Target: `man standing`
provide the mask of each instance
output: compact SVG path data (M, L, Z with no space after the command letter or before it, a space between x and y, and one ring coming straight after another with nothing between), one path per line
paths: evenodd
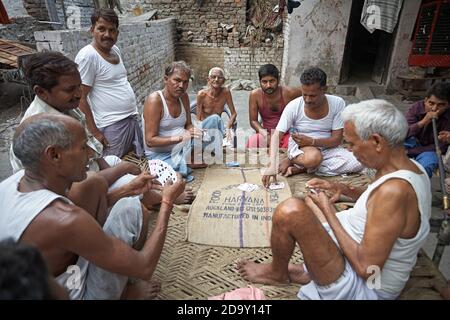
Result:
M345 107L345 101L337 96L326 94L326 83L327 77L324 71L314 66L304 71L300 77L302 96L291 101L286 107L271 138L270 155L270 169L263 178L267 186L271 176L275 176L278 171L288 175L308 171L323 175L335 175L362 171L363 167L347 149L338 146L342 143L343 125L341 114ZM291 130L288 148L288 159L282 162L278 169L276 165L279 142L283 135Z
M408 128L405 118L393 105L383 100L369 100L348 106L343 112L345 138L354 154L366 167L376 169L375 181L364 189L314 178L307 184L318 193L309 193L304 200L291 198L281 203L274 214L271 241L273 261L267 265L242 260L237 266L241 274L248 281L270 284L294 282L302 284L298 296L302 299L353 299L357 300L374 299L395 299L403 289L416 262L418 252L425 242L430 230L429 223L431 208L430 182L424 169L416 162L407 157L403 144ZM341 194L351 198L357 202L353 208L337 213L333 204ZM288 264L297 242L302 252L305 264L298 265ZM330 200L323 190L334 194Z
M147 240L150 211L142 211L139 200L136 196L153 188L153 177L146 173L142 173L130 183L124 187L120 196L111 199L112 210L108 211L104 206L96 206L90 211L83 208L87 205L75 205L68 199L68 191L74 183L83 184L87 177L86 166L92 151L87 146L87 138L85 130L79 122L65 115L39 114L26 119L17 129L13 140L14 152L21 161L25 169L18 172L0 183L0 239L12 237L16 241L34 244L40 251L48 264L50 271L60 284L67 288L71 299L118 299L122 296L129 277L150 280L156 267L164 245L168 223L175 199L183 192L185 183L180 175L174 184L167 184L163 187L161 206L154 228ZM132 285L137 292L139 298L151 298L159 289L159 284L148 283L142 292ZM98 203L102 201L95 191L84 197L83 202Z
M417 102L411 106L406 115L409 126L407 138L405 142L405 146L409 156L419 162L425 169L430 179L433 173L438 166L438 161L433 133L432 118L436 118L437 132L450 131L450 83L435 83L427 92L425 99ZM440 147L442 154L445 154L448 144L445 139L441 139Z
M294 99L300 97L302 94L301 88L292 88L279 85L279 70L275 65L271 64L261 65L258 72L259 80L261 88L255 89L250 93L249 100L249 120L251 127L257 132L250 137L247 143L247 148L265 148L269 146L271 134L275 131L283 111L288 103ZM282 137L278 147L282 148L288 148L289 132L286 132ZM261 117L262 123L259 122L258 115Z
M101 9L95 11L91 17L91 31L93 38L92 43L81 49L74 60L78 65L82 81L82 97L80 103L80 109L85 113L88 127L92 134L106 147L102 155L114 155L121 157L134 149L138 155L142 155L142 132L138 115L136 97L127 78L127 72L125 68L118 47L114 45L117 41L119 20L113 9Z

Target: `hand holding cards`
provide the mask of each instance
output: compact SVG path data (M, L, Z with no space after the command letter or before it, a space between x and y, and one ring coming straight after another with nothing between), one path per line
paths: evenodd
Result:
M308 190L312 193L317 195L320 191L320 189L317 189L313 188L306 183L305 184L305 185L307 189Z
M156 180L163 186L170 180L174 183L177 181L177 177L176 173L172 167L168 164L161 160L155 159L153 160L149 160L148 162L151 175L154 175Z

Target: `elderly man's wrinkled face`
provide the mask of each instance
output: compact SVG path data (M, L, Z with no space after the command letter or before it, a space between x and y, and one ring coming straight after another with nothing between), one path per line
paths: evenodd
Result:
M359 162L365 166L370 168L374 168L374 163L373 161L377 159L375 145L369 140L365 141L360 138L356 132L356 129L352 121L348 121L344 123L344 139L348 145L349 150L351 151Z
M210 74L208 78L208 83L211 87L215 88L219 88L223 86L225 82L225 78L223 74L220 70L216 69L213 69Z
M274 93L277 89L279 84L278 79L273 76L268 75L261 78L260 83L261 89L262 89L264 93L269 94L269 95Z
M165 88L166 90L172 97L179 98L185 94L188 87L189 83L190 74L187 73L183 71L177 69L169 76L164 76Z
M36 94L49 105L63 112L72 109L79 107L79 102L81 98L81 79L77 70L71 74L65 75L60 76L58 80L58 84L49 90L36 86L35 89Z
M79 182L84 180L87 176L88 163L93 151L87 144L87 137L84 128L79 124L71 124L73 123L67 125L68 130L72 133L72 144L67 150L61 150L61 175L63 176L72 182Z

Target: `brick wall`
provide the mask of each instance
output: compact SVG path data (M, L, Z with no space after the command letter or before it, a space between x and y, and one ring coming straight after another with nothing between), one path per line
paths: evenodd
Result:
M257 80L257 70L262 63L274 63L281 69L283 49L283 39L280 35L273 43L260 43L253 47L244 46L242 39L246 31L246 18L247 0L204 0L201 8L197 4L197 0L121 0L124 9L130 10L139 3L144 13L157 8L159 18L171 16L177 19L177 44L176 60L184 60L192 66L195 86L204 85L209 69L215 66L223 67L229 80L244 79Z
M156 9L158 10L158 17L162 18L173 17L177 17L177 30L180 42L190 42L202 44L206 42L211 43L215 43L219 46L229 46L229 41L235 43L241 34L245 33L246 24L246 0L204 0L203 5L199 7L196 0L121 0L122 4L124 8L129 10L139 3L144 12ZM226 26L228 26L228 33Z
M49 19L48 12L46 7L45 0L23 0L24 2L24 6L30 16L42 21L48 21Z
M117 45L121 51L123 60L128 73L128 78L140 104L144 102L146 96L152 92L163 87L163 75L165 67L174 60L175 56L174 34L175 34L175 19L164 19L162 20L129 24L121 21L119 39ZM91 42L91 38L90 33L86 30L63 30L59 31L44 31L35 33L36 43L38 51L52 50L61 52L70 58L73 59L81 48Z
M61 0L56 0L56 6L60 22L63 22L65 20L67 28L72 29L83 27L87 27L91 25L90 18L94 10L94 6L93 1L89 0L64 0L64 5L66 13L66 19L64 19L64 14Z
M283 54L283 48L271 47L252 48L248 47L234 48L227 48L211 46L212 47L200 47L194 44L189 45L181 45L177 46L176 55L176 60L185 60L193 69L194 80L193 84L197 87L205 84L208 72L211 68L217 66L223 68L226 74L227 80L232 81L240 79L257 80L258 76L257 71L262 64L273 63L281 70Z
M279 48L272 48L268 47L254 48L245 47L241 48L229 48L225 50L224 69L230 80L242 79L257 80L258 78L258 70L261 65L271 63L275 65L280 69L282 64L282 56L283 50Z
M10 19L12 23L5 25L0 25L0 38L12 40L34 44L35 42L34 36L34 32L40 30L48 30L50 25L40 23L34 18L30 16L18 16Z

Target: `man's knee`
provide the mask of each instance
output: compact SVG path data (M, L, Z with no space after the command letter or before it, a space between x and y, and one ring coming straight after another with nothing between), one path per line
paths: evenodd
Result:
M304 214L308 209L304 201L296 197L292 197L287 199L282 202L276 207L275 212L273 218L273 223L275 224L288 226L293 224L294 221L301 219Z
M94 198L97 195L105 195L108 190L108 184L105 178L95 172L88 172L86 179L80 182L73 184L69 192L69 197L70 199L74 198L78 199L78 198L86 200Z
M304 149L304 153L298 156L297 158L301 157L300 158L303 166L308 169L313 169L318 167L321 163L323 159L322 153L319 149L312 147L305 147Z

